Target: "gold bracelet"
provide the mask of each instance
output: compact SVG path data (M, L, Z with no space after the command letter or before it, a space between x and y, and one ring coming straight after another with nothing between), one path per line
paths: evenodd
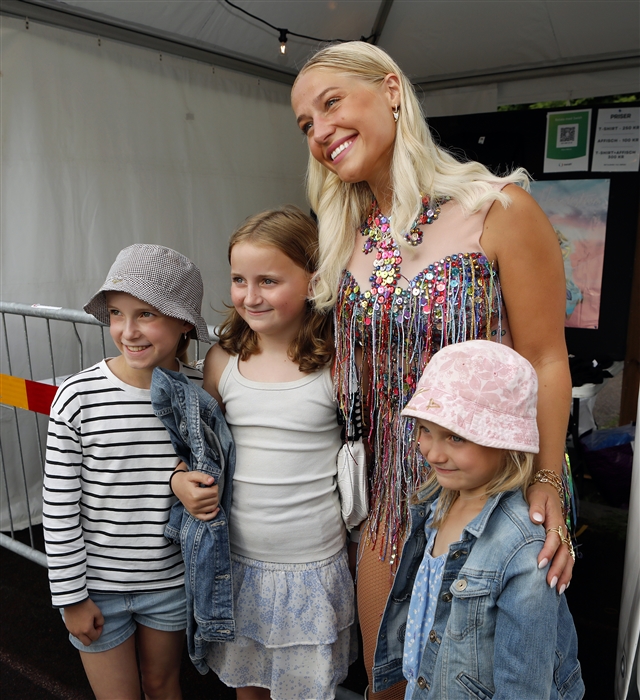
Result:
M532 483L538 482L541 483L549 483L557 490L560 500L560 501L564 509L564 489L562 480L556 472L548 469L539 469L534 475Z

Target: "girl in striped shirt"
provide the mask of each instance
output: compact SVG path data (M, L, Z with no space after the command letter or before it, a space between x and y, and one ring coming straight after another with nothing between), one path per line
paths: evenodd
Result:
M153 412L150 397L151 376L155 366L179 371L200 385L202 378L200 372L182 363L191 336L208 343L207 325L200 314L203 288L200 272L190 260L173 250L156 245L136 244L121 251L100 290L83 308L108 326L119 353L67 379L59 388L51 408L43 496L43 520L53 606L60 608L73 645L79 649L87 675L97 699L140 700L140 676L146 699L180 699L179 672L186 620L183 562L179 548L164 538L164 528L175 499L169 487L169 476L180 461L173 451L168 433ZM217 486L208 493L217 501Z

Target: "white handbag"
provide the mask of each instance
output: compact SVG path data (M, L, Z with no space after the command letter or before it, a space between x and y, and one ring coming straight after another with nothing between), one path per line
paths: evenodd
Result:
M354 441L347 441L340 449L337 460L337 483L340 496L342 517L348 530L350 530L361 523L368 515L368 488L367 457L362 439Z
M352 394L352 411L353 419L349 427L352 434L347 435L347 426L344 427L344 443L338 453L337 460L337 484L341 502L341 511L342 517L348 530L352 529L361 523L368 515L368 480L367 457L362 434L362 420L359 394ZM345 423L343 416L339 413L339 422Z

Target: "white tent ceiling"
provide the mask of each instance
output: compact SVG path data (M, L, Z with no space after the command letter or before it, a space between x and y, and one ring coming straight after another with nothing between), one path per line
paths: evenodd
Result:
M323 39L355 39L376 34L373 41L390 53L423 91L473 87L479 88L513 81L552 79L562 75L574 77L575 96L596 96L638 90L640 59L640 2L631 0L234 0L234 4L279 28ZM137 43L289 83L319 42L289 36L286 57L279 54L278 32L221 0L36 0L1 0L2 11L89 31ZM587 88L578 77L587 74L597 76ZM539 99L552 99L552 94L541 95Z

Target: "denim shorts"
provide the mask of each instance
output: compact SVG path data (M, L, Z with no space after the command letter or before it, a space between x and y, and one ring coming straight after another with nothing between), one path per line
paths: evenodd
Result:
M90 592L90 598L100 609L104 618L104 626L100 637L89 646L85 646L79 639L70 634L69 638L74 647L81 651L91 653L107 651L123 643L135 632L138 624L160 631L178 631L186 629L186 603L185 588L182 586L177 588L128 594ZM65 610L61 610L63 618Z

